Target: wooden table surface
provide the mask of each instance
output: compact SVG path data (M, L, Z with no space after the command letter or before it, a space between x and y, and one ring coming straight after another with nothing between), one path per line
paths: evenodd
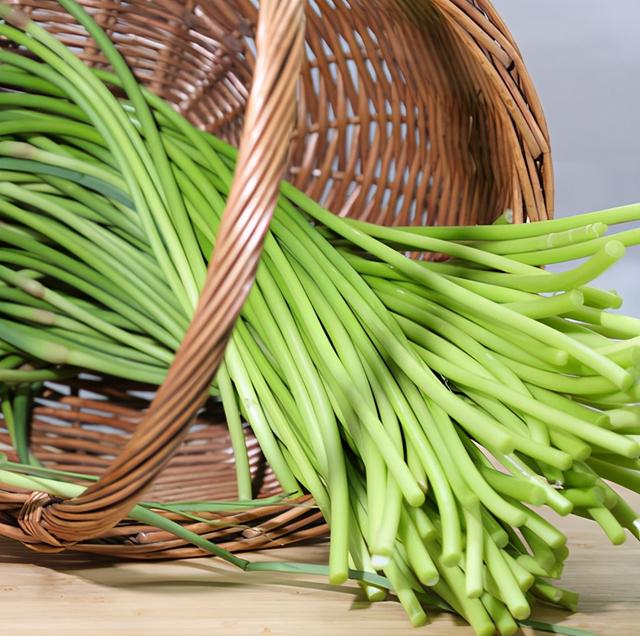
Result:
M171 635L206 636L398 636L402 635L471 636L471 629L449 615L432 615L432 624L419 630L411 629L398 602L388 601L369 606L363 602L357 587L330 588L320 577L235 572L216 560L206 558L176 562L154 563L101 563L81 555L40 556L8 541L0 541L0 623L8 634L24 636L43 634L50 636L167 636ZM534 618L588 629L602 636L640 636L640 583L637 574L640 563L640 545L630 537L625 545L615 548L609 545L595 525L578 518L560 519L558 523L571 537L572 558L565 568L564 585L581 593L581 611L573 616L551 608L537 608ZM259 555L262 559L324 561L326 545L287 548ZM527 628L524 635L539 634Z

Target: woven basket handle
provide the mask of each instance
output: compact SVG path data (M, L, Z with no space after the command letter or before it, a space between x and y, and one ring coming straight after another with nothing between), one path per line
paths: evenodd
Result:
M44 543L59 545L95 538L117 524L128 512L177 449L195 415L206 399L210 384L221 362L237 317L253 283L264 240L278 196L280 182L285 170L288 147L294 120L296 87L303 56L304 30L304 0L261 0L257 27L255 72L247 107L236 172L227 204L219 228L216 244L198 307L163 384L133 436L99 480L77 498L63 501L47 501L40 505L36 524L27 524L31 534Z

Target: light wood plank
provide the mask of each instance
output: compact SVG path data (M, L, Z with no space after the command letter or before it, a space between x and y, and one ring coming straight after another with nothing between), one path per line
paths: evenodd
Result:
M101 563L81 555L40 556L13 543L0 541L0 615L3 627L12 635L29 636L40 633L50 636L152 636L183 634L193 636L397 636L402 635L471 636L470 628L449 615L434 615L432 626L418 630L411 629L400 605L392 600L366 607L356 587L331 588L319 577L237 572L212 559L159 563ZM636 574L640 563L640 545L631 538L621 547L610 546L595 525L576 517L557 521L571 538L572 557L565 570L563 585L581 593L581 611L573 616L550 608L539 608L534 617L592 630L603 636L635 636L640 633L640 585ZM326 545L275 550L252 558L323 562L326 558ZM527 636L535 634L532 630L525 630Z

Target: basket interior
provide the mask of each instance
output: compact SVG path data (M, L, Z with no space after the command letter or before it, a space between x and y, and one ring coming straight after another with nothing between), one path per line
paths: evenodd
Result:
M60 383L47 383L34 401L31 432L31 452L43 465L60 470L96 476L100 476L129 439L154 395L154 387L113 378L101 378L84 374L79 378ZM234 461L229 435L221 408L214 400L210 400L191 427L179 450L146 493L145 499L158 502L213 500L232 500L237 498ZM277 481L266 463L254 436L247 427L246 437L255 497L268 497L280 492ZM3 418L0 422L0 450L12 461L19 460L11 444Z
M513 207L518 221L527 213L533 218L546 216L544 193L534 186L531 192L518 192L521 179L538 182L544 167L544 133L521 93L527 86L509 55L516 52L486 0L471 3L436 0L419 4L390 0L358 1L309 0L306 4L306 60L299 80L297 122L290 155L288 180L333 211L385 224L449 224L491 222L508 207ZM85 5L123 54L141 82L172 103L194 123L237 145L255 62L256 3L250 0L162 1L131 0L127 2L84 0ZM93 41L54 0L10 0L62 40L92 66L107 65ZM505 94L496 88L496 71L511 92L509 110L525 112L512 121L505 107ZM525 165L516 159L525 143ZM473 25L468 33L460 28L461 21ZM530 203L524 211L519 203L523 195ZM528 129L521 140L519 127ZM496 65L495 72L487 72L488 65Z

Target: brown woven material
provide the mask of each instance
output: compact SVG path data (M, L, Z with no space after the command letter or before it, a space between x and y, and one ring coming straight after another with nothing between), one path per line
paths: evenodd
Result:
M31 439L33 452L45 465L62 470L98 476L104 473L139 425L154 387L104 380L71 380L67 384L48 387L38 399L34 413ZM235 473L230 440L222 411L210 402L207 410L197 418L179 449L145 494L145 500L167 503L174 501L222 501L235 499ZM230 550L247 550L281 546L293 541L307 540L326 534L326 526L312 500L300 500L296 506L271 505L219 513L197 513L210 522L206 523L171 513L163 514ZM74 545L72 549L109 555L153 559L175 557L202 556L202 551L166 532L128 521L88 540ZM38 503L50 503L39 493L0 491L0 534L19 540L38 551L60 551L65 544L33 539L36 532L42 528L41 519L34 518L34 510L41 515ZM260 498L277 496L280 487L263 458L255 437L247 430L247 446L255 495ZM0 445L9 446L10 440L5 430L0 435ZM16 460L15 453L9 453L9 459Z
M101 475L80 498L62 502L38 493L0 492L0 533L42 550L76 549L136 557L186 556L202 552L163 532L122 520L144 491L144 499L229 499L235 495L230 444L224 427L212 419L204 426L190 426L205 396L254 275L282 175L335 212L387 224L446 224L490 222L508 207L518 222L551 216L553 192L547 130L541 108L518 51L502 21L486 0L383 0L350 2L314 0L261 0L259 14L251 0L82 1L114 41L142 82L171 102L193 122L240 146L238 166L201 301L164 384L150 405L135 404L124 384L107 379L94 388L106 400L57 396L53 404L37 408L31 445L43 464ZM236 550L300 540L322 534L326 529L314 507L259 508L228 516L225 527L180 518L197 532ZM57 2L49 0L12 1L93 65L105 64L94 43ZM195 436L202 440L202 465L187 462ZM257 494L273 493L274 479L267 470ZM93 430L96 417L107 429ZM254 441L251 456L260 458Z

